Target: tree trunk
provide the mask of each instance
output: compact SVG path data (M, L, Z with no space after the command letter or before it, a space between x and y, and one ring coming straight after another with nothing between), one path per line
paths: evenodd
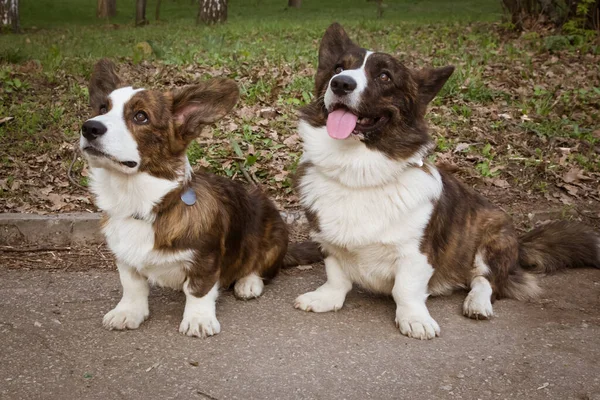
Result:
M377 18L379 19L383 17L383 13L385 5L384 4L383 0L366 0L369 2L375 2L377 5Z
M160 12L161 0L157 0L156 8L155 13L155 20L157 20L157 22L160 18Z
M135 22L136 26L141 26L147 24L146 15L146 0L136 0L136 18Z
M288 7L299 8L301 7L301 1L303 0L288 0Z
M116 0L97 0L97 18L105 18L112 17L116 16Z
M208 24L213 24L219 22L225 22L227 18L227 0L199 0L199 10L197 18L197 24L201 23Z
M19 11L19 0L0 0L0 28L8 27L10 26L12 31L17 34L20 30Z
M109 4L109 10L108 8L109 16L109 17L113 17L117 15L117 11L116 0L108 0Z

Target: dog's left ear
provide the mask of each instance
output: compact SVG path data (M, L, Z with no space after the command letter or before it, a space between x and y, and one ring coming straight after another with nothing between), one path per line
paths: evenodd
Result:
M351 47L356 46L349 37L343 27L338 23L332 23L327 29L321 41L319 49L318 66L321 69L332 69L335 63L341 55Z
M95 64L88 88L91 108L96 112L103 106L107 106L107 98L109 94L120 86L121 86L121 81L116 71L116 67L114 63L107 59L101 59Z
M198 84L174 90L171 94L172 98L172 114L177 130L183 139L190 140L199 135L203 126L212 124L223 118L235 105L239 98L239 90L237 85L233 80L222 78L215 78Z
M433 100L438 93L452 74L455 68L454 66L445 66L447 67L435 68L429 68L417 71L416 80L418 87L419 101L420 99L421 104L426 105Z

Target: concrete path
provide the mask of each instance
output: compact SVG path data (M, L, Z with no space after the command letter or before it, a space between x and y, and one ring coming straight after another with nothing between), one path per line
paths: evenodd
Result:
M183 294L154 288L151 295L151 317L138 331L110 332L102 329L101 318L121 297L117 272L100 270L82 272L26 270L10 270L0 266L0 399L12 399L418 399L600 399L600 270L579 270L541 279L545 296L535 304L505 300L495 303L496 318L491 321L473 321L460 316L463 294L429 300L430 311L442 327L442 337L427 342L402 337L395 327L393 300L353 291L341 312L316 315L292 309L294 297L318 286L324 279L322 266L309 271L289 270L280 275L257 301L237 301L229 291L222 294L217 311L223 333L206 340L181 336L177 330L183 309Z

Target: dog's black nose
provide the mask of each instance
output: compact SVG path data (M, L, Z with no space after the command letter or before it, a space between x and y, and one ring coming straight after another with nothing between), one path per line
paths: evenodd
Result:
M357 86L357 82L351 77L346 75L340 75L333 78L330 84L331 89L335 94L339 96L343 96L350 93L355 90Z
M106 133L107 129L105 125L98 121L88 120L83 125L81 129L83 135L87 140L92 141L98 137Z

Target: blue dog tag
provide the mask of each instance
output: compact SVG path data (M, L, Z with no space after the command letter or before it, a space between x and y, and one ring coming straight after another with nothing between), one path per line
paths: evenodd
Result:
M194 190L191 187L181 194L181 199L186 205L191 206L195 204L196 200L196 194Z

